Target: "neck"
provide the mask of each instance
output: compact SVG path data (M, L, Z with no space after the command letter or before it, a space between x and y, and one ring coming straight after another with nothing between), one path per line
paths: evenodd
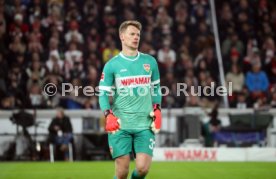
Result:
M123 48L122 50L122 54L126 56L136 56L138 54L138 50L136 49Z

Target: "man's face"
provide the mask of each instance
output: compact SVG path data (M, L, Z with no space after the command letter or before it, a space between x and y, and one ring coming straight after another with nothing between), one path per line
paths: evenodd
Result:
M128 26L126 30L120 34L120 37L122 44L123 45L134 50L138 49L140 38L140 30L136 28L137 27L130 25L132 26Z
M63 117L63 113L61 111L57 111L56 116L58 119L62 119Z

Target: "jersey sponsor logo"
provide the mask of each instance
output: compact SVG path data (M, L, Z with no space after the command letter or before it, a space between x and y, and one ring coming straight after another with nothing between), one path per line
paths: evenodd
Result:
M151 82L151 77L148 75L143 75L139 76L134 76L128 77L116 78L116 87L131 87L142 86L146 86L150 84Z
M121 83L123 86L138 85L143 84L141 85L145 84L149 84L150 82L150 77L139 77L135 78L123 79L122 78Z
M150 70L150 64L143 64L143 66L145 70L145 71L149 72Z
M104 81L104 73L102 73L101 76L100 81Z

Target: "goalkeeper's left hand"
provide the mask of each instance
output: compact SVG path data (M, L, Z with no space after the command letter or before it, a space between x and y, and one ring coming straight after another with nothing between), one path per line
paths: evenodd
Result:
M151 125L151 129L154 133L158 133L159 132L161 128L162 116L161 112L161 108L159 104L154 104L153 107L153 112L150 113L150 115L153 119L153 121Z

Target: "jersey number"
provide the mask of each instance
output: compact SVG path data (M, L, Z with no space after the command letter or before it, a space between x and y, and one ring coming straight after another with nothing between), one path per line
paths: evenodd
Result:
M151 138L150 139L150 143L149 147L152 151L155 145L155 140Z

